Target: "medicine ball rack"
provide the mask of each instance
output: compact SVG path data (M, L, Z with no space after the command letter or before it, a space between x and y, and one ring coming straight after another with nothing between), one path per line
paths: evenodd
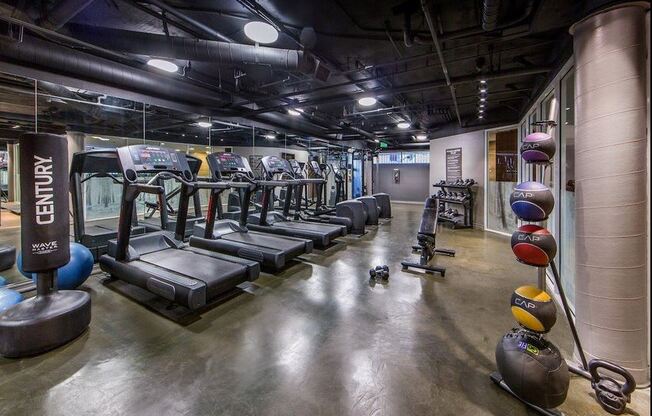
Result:
M439 198L439 203L444 206L449 203L461 205L464 209L464 214L454 218L450 218L439 215L437 220L452 223L454 229L463 229L472 228L474 223L473 213L474 203L474 198L472 190L472 185L459 185L440 183L431 185L436 188L447 189L455 189L462 190L468 197L461 201L457 200L438 197L436 194L432 196Z

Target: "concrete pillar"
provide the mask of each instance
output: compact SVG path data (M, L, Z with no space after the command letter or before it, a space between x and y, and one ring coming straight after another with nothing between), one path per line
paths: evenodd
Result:
M68 141L68 156L69 164L72 160L72 155L77 152L83 151L85 143L85 133L72 131L68 131L66 134Z
M8 179L8 201L15 201L19 200L19 190L18 186L19 182L16 175L17 167L15 161L18 153L16 147L15 143L7 143L8 159L7 173Z
M575 24L570 30L574 37L576 130L575 147L576 205L576 321L579 334L589 359L601 358L615 362L631 371L640 385L649 384L648 252L648 139L646 129L646 40L645 18L647 5L640 3L626 3L598 12Z

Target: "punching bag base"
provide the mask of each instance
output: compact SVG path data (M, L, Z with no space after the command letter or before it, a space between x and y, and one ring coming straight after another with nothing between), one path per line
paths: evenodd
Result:
M76 290L60 291L26 300L0 314L0 355L9 358L17 358L35 355L51 350L65 344L81 335L90 324L91 314L91 299L88 293Z

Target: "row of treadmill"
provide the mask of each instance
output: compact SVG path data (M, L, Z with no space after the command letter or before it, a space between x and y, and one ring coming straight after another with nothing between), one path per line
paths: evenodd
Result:
M206 155L211 178L198 178L201 160L172 149L142 145L133 145L114 149L90 150L73 154L70 177L75 240L92 250L102 270L110 275L110 279L130 289L132 298L167 309L172 305L191 311L199 311L258 278L261 269L272 272L283 269L292 259L317 249L324 249L334 244L335 240L348 234L364 235L366 225L377 225L379 218L391 218L391 206L387 193L338 202L332 207L323 202L325 179L317 161L309 162L316 177L307 178L298 162L267 155L260 162L261 177L256 177L247 159L236 154L220 152ZM118 229L102 225L87 225L84 220L84 183L92 178L108 178L122 189ZM150 212L159 209L160 218L138 221L136 205L142 194L156 195L157 204L149 206ZM220 196L228 190L240 204L236 208L229 197L229 208L224 213ZM179 203L175 210L171 203L170 192L166 193L165 181L173 181L178 185L173 192ZM201 215L199 190L207 190L208 206L205 217ZM308 205L307 191L311 187L315 201ZM191 200L194 207L194 215L189 214ZM339 195L341 183L336 184ZM276 198L275 189L281 190Z

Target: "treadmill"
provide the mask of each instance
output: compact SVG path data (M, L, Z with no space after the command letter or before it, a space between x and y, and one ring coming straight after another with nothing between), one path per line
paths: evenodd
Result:
M185 154L165 148L145 145L132 145L116 149L119 163L124 179L118 238L109 242L108 253L102 256L99 262L101 269L112 277L149 292L172 303L193 311L206 306L236 289L238 285L255 280L259 275L261 266L256 262L188 246L182 241L185 231L189 200L199 189L215 190L228 188L227 183L195 182ZM134 202L142 192L161 196L165 190L158 184L160 179L176 179L181 185L176 232L162 231L154 232L132 237L129 232L132 223ZM216 192L211 192L211 203L215 204ZM149 181L145 181L142 176L153 175Z
M241 209L239 213L239 221L224 219L220 198L213 199L217 203L209 205L205 223L195 224L193 234L188 242L191 246L238 256L259 262L266 269L278 270L284 267L289 260L303 254L312 252L313 246L313 241L308 239L274 235L248 230L247 225L248 209ZM238 190L243 202L242 207L248 207L251 196L259 186L251 176L246 175L251 172L247 160L231 153L220 152L207 155L207 160L211 173L212 180L218 182L226 181L230 187ZM224 190L219 189L212 191L219 194Z
M98 223L91 225L85 224L84 205L84 193L83 184L93 178L109 178L114 184L123 185L123 180L115 149L98 149L74 153L72 157L70 172L70 190L72 206L74 241L83 245L89 249L93 255L94 261L107 252L108 241L117 237L117 228ZM137 224L136 215L130 231L133 236L145 233L145 227Z
M347 228L341 225L323 224L289 220L289 211L292 199L292 187L297 184L293 181L274 180L274 176L288 175L288 167L285 161L275 156L267 156L262 158L261 163L266 179L255 181L263 195L260 212L247 215L247 226L249 230L307 239L312 240L315 247L320 248L325 248L331 245L336 238L347 234ZM282 213L269 209L271 194L276 187L286 187L286 196ZM242 159L246 175L253 179L254 174L245 158L238 155L233 155ZM247 207L244 200L242 207Z
M157 202L145 202L149 212L141 222L147 232L164 230L171 231L175 231L177 224L177 216L169 201L180 193L181 189L180 187L172 191L157 196ZM192 197L194 210L193 216L189 215L186 221L184 241L188 239L192 234L194 225L205 220L202 214L200 197L198 193L194 193ZM203 161L198 158L190 155L185 155L195 182ZM159 178L156 184L164 187L166 179ZM158 209L160 217L158 219L151 217Z

